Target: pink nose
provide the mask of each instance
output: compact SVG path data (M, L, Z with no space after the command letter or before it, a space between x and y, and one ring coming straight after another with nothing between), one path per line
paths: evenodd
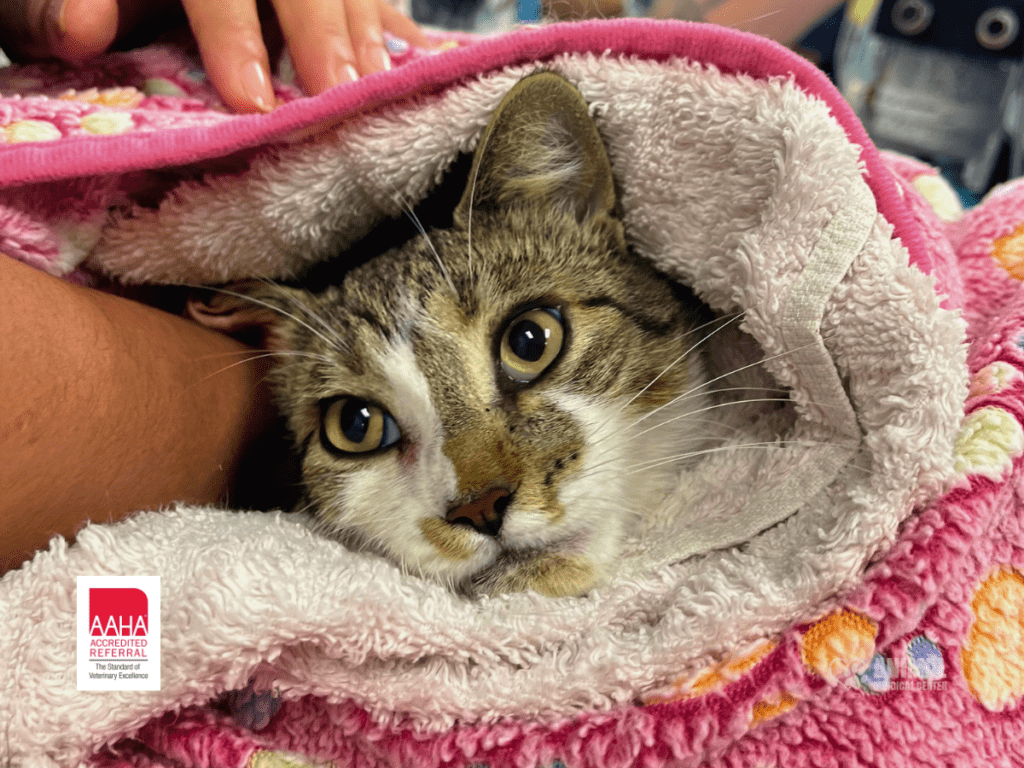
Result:
M497 536L502 524L504 512L511 499L511 493L503 488L494 488L487 491L471 502L450 509L446 515L446 520L450 523L469 526L482 533L492 536Z

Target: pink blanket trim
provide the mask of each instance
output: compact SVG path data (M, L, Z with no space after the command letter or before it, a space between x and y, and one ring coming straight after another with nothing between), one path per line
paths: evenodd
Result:
M783 47L748 34L711 25L636 19L553 25L491 38L451 35L450 40L458 45L433 56L416 51L396 59L396 69L337 87L315 98L294 98L294 92L277 91L284 103L268 115L227 116L216 112L155 131L136 131L114 136L74 135L55 142L0 146L0 186L127 172L135 170L184 165L307 134L312 126L335 124L345 116L420 93L437 91L461 81L504 66L548 59L563 52L614 52L658 61L675 55L710 64L727 73L743 73L755 78L791 76L802 89L823 99L855 144L860 145L868 179L879 206L911 253L913 263L929 274L934 268L917 226L908 216L895 188L859 121L822 72ZM165 108L173 102L166 99L155 106ZM0 95L9 92L0 78Z

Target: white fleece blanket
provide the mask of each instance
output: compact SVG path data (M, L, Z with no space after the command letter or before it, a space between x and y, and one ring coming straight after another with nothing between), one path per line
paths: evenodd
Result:
M652 61L608 55L566 54L548 63L583 91L609 147L631 242L666 272L693 287L700 298L757 342L755 356L732 330L715 347L723 370L765 359L740 377L791 391L791 407L734 409L728 424L738 430L729 450L714 453L681 477L675 494L634 532L615 577L583 598L555 599L517 593L469 601L311 533L299 517L182 506L83 529L73 547L58 539L27 566L0 579L0 720L7 749L25 766L70 765L164 711L205 702L253 679L290 700L312 693L329 701L354 700L382 724L409 723L436 733L458 722L494 722L506 716L557 719L630 701L686 671L820 615L894 539L901 520L945 489L953 476L953 446L966 392L964 329L958 317L940 307L933 280L911 265L864 181L858 151L824 105L786 80L730 75L680 58ZM246 173L183 185L156 210L138 210L110 225L89 263L133 281L218 283L246 276L285 277L346 248L379 221L426 195L458 153L470 151L496 104L533 63L492 72L456 86L353 117L315 142L265 152ZM75 577L105 575L158 575L162 585L162 690L81 693L75 690Z

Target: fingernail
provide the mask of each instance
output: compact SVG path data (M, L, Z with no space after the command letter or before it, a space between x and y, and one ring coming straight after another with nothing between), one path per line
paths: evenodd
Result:
M333 69L337 83L353 82L359 78L358 70L351 64L355 58L353 51L347 40L335 37L331 42Z
M244 95L262 112L270 112L273 107L273 92L271 88L268 75L263 66L258 61L251 61L242 68L241 75L241 83Z
M364 55L363 59L369 63L373 71L387 71L392 69L392 65L391 58L383 47L378 45L367 45L364 49Z
M381 30L374 28L368 28L363 37L364 42L360 49L362 54L359 58L363 66L364 71L374 72L391 70L392 66L390 57L384 48L385 41Z
M407 52L409 48L409 43L405 39L389 36L385 39L385 45L388 52L392 55L401 55Z

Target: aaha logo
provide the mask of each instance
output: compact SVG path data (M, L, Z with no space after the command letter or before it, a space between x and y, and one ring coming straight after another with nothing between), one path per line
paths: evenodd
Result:
M78 594L78 630L77 634L78 690L160 690L160 589L159 576L121 577L97 577L81 576L77 578Z
M142 590L135 588L91 588L89 592L89 611L90 637L143 637L148 635L148 598Z

